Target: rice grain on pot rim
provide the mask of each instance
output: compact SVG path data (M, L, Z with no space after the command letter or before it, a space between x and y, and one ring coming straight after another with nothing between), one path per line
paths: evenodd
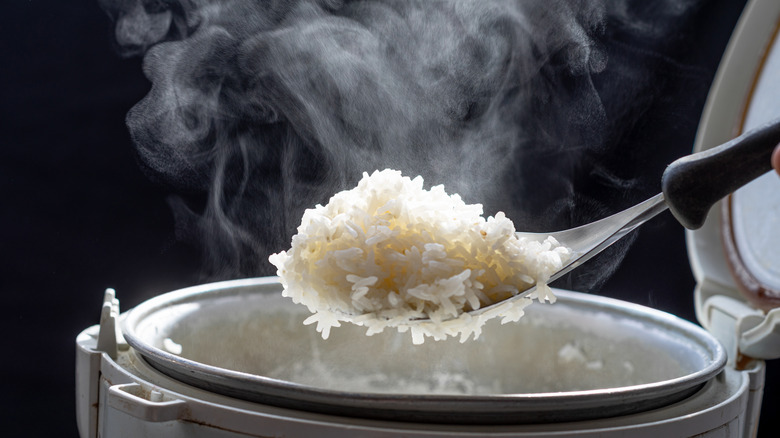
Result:
M550 237L541 243L517 238L513 223L501 212L485 220L481 204L465 204L458 194L448 195L441 184L425 191L422 176L411 179L394 170L387 169L364 175L356 188L335 194L326 205L306 210L292 242L290 250L271 255L268 259L277 267L284 294L297 303L306 305L313 315L305 320L306 324L318 323L316 328L326 340L331 329L344 321L367 327L368 336L392 326L402 332L410 331L415 344L421 344L427 336L439 341L451 336L460 336L461 342L478 337L485 321L502 316L502 323L518 320L533 300L555 302L555 297L546 282L570 257L570 250ZM536 289L528 297L501 304L480 315L465 313L505 299L529 288L536 284Z

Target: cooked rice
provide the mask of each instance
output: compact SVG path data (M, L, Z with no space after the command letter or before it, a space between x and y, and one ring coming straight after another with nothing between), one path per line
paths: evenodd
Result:
M331 329L346 321L367 327L367 335L378 333L388 326L403 332L410 331L415 344L421 344L426 336L438 340L459 335L461 342L478 337L485 321L502 316L502 323L518 320L532 300L555 302L555 297L545 282L570 258L570 251L551 237L542 242L518 239L512 222L501 212L485 220L481 204L466 205L457 194L448 195L441 184L425 191L422 176L411 179L394 170L387 169L364 175L357 187L334 195L326 206L319 205L305 212L290 250L271 255L269 259L277 268L285 296L291 297L294 302L306 305L313 315L305 320L305 324L318 323L316 328L326 340ZM465 313L504 300L534 285L538 287L527 297L506 302L477 315Z

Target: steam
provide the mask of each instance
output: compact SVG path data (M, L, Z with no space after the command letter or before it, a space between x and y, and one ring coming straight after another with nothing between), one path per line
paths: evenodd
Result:
M608 118L594 79L608 67L608 58L601 42L611 14L628 14L626 6L592 1L535 0L411 1L268 0L99 0L116 24L116 45L127 55L144 54L144 72L152 83L151 92L128 113L127 122L143 166L150 177L173 188L180 195L172 200L181 237L202 243L210 277L242 276L274 273L266 256L287 247L305 208L327 201L331 194L352 186L364 171L394 167L409 175L423 175L428 184L445 184L447 191L460 193L467 202L482 203L489 214L503 209L521 230L565 228L600 216L609 209L603 202L578 195L576 180L584 172L623 192L636 184L597 163L606 153ZM624 250L617 249L611 259L618 262Z

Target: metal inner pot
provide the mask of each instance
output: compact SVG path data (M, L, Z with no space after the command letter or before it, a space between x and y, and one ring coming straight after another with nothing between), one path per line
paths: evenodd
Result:
M144 302L124 316L123 330L126 340L156 369L187 384L228 396L282 407L344 416L431 423L512 424L584 420L626 414L660 407L690 397L721 370L727 361L722 346L703 329L669 314L629 303L586 294L556 290L557 304L533 304L519 322L503 325L496 321L487 324L480 338L462 343L455 339L442 342L427 340L423 345L413 346L410 334L388 331L367 338L364 328L346 324L332 330L329 340L323 340L313 327L301 324L310 313L281 295L281 287L275 277L208 284L169 293Z

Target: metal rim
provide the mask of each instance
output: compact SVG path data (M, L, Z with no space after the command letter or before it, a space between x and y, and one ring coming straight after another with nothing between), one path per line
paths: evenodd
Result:
M175 355L150 345L138 336L135 330L144 318L168 306L195 301L204 296L222 295L227 296L251 289L255 293L279 293L281 289L276 276L252 279L234 280L196 286L164 294L142 303L124 315L122 326L125 339L149 364L162 373L199 388L244 400L301 410L354 417L424 422L475 424L514 424L534 422L571 421L607 417L656 408L682 400L696 392L725 366L726 354L720 344L704 329L667 313L614 299L559 290L555 293L560 299L596 309L604 309L649 321L672 330L688 333L708 356L707 366L695 372L678 378L617 388L547 393L482 395L478 396L460 395L381 394L368 392L346 392L310 386L208 365Z

